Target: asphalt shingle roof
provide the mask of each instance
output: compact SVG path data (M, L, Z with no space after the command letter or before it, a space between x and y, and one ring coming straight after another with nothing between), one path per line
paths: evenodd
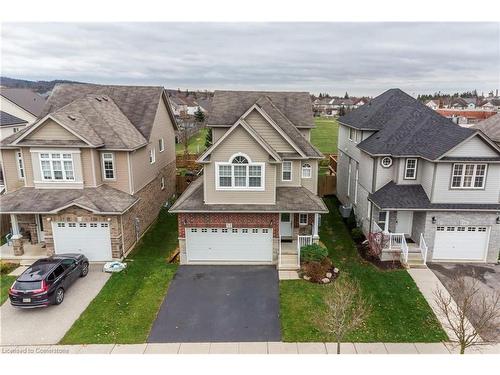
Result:
M254 104L263 96L268 97L272 102L286 117L291 122L297 127L302 128L314 128L312 105L309 92L278 92L256 91L216 91L212 100L210 113L208 117L208 125L220 125L231 126Z
M304 187L276 187L276 204L248 204L244 205L240 204L205 204L203 190L203 178L198 178L186 189L182 195L174 204L169 212L201 212L205 211L216 212L302 212L325 213L329 211L322 200Z
M369 199L380 208L384 210L391 209L410 209L433 210L496 210L500 209L500 203L488 204L480 204L458 203L447 204L441 203L431 203L421 184L411 184L398 185L391 181L378 190L374 193L369 195Z
M44 97L33 91L29 89L19 88L0 88L0 94L6 98L20 107L24 109L33 115L38 117L42 111L46 101Z
M434 161L455 146L468 138L476 132L476 130L461 127L450 120L445 118L399 89L390 89L359 108L350 112L339 119L341 123L354 128L377 131L373 135L358 144L359 148L371 154L379 154L399 156L420 156Z
M4 195L0 196L0 212L5 213L44 213L57 212L60 208L72 205L80 205L97 213L123 213L138 200L138 198L106 185L103 185L95 188L73 189L37 189L29 187L25 187Z
M484 133L491 139L496 142L500 143L500 113L495 115L474 125L473 128L480 130Z
M28 121L19 118L6 112L2 111L0 111L0 126L6 126L20 124L26 124L27 122Z

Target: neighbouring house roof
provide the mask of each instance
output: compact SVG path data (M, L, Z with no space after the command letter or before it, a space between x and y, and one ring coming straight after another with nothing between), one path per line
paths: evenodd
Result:
M268 97L271 101L284 115L294 125L299 128L314 128L311 98L309 93L305 92L280 92L258 91L215 91L211 106L211 111L208 117L208 125L232 126L244 113L262 97Z
M340 123L357 129L372 130L377 132L358 144L359 148L371 154L402 156L420 156L431 160L435 160L460 143L472 136L477 131L461 127L450 120L440 115L433 110L399 89L390 89L370 101L366 104L339 118Z
M124 192L105 185L94 188L74 189L38 189L30 187L25 187L4 195L0 196L0 213L55 213L62 209L75 205L96 213L120 214L124 212L135 203L139 198L135 197Z
M488 118L496 114L496 112L490 111L478 110L480 111L470 110L464 110L444 109L437 109L436 112L443 116L448 117L463 117L469 119L479 120L483 120Z
M33 91L29 89L17 88L6 88L2 87L0 90L0 94L9 100L30 113L36 117L40 116L41 113L46 101L44 97Z
M204 202L203 189L203 178L199 178L193 181L189 187L175 203L169 211L174 213L187 212L293 212L326 213L328 210L324 202L317 196L304 187L276 187L276 204L207 204Z
M473 128L480 130L484 133L491 139L496 142L500 142L500 113L495 115L474 125Z
M21 124L26 124L27 122L28 121L19 118L6 112L2 111L0 111L0 126L7 126Z
M411 184L398 185L391 181L375 192L369 195L368 199L382 210L396 210L400 209L417 210L500 210L500 203L489 204L449 203L431 203L421 184Z
M164 93L164 88L160 86L128 86L108 85L86 84L58 84L54 88L42 112L39 117L41 118L67 105L71 102L89 95L105 95L111 98L120 110L144 137L145 139L149 139L160 101L163 94L166 99L167 97ZM171 114L171 119L175 128L176 125L175 120ZM169 104L167 105L168 110L170 114Z

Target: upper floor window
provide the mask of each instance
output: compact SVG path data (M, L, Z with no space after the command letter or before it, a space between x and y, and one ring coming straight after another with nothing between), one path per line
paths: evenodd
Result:
M106 180L111 180L115 179L114 155L113 153L102 153L102 158L103 178Z
M73 161L71 153L40 153L40 159L42 175L42 180L68 181L72 181L75 179Z
M216 172L217 190L228 190L232 189L237 190L263 190L264 176L264 163L254 163L245 155L238 154L238 155L231 157L229 162L225 163L216 163Z
M390 168L388 167L392 166L392 158L387 156L381 159L381 165L385 168Z
M290 161L283 161L282 164L282 181L291 181L292 179L292 162Z
M24 163L23 162L22 153L20 150L16 152L16 159L18 170L18 175L20 179L24 179L25 177Z
M156 163L155 162L155 157L156 159L155 153L155 149L154 147L150 149L149 154L149 160L150 164Z
M312 168L310 164L306 163L302 165L302 178L311 178L312 176Z
M485 187L485 183L487 164L469 164L459 163L453 165L451 188L476 189L480 189Z
M165 148L164 143L164 139L162 138L160 138L158 142L159 144L159 152L163 152Z
M408 158L406 159L405 170L404 179L412 179L412 180L416 179L417 175L417 159L413 158Z
M354 142L359 142L361 137L361 132L354 128L349 128L349 140L350 140Z

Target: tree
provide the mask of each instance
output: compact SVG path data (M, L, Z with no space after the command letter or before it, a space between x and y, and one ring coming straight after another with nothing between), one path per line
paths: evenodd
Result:
M344 99L349 99L349 96L347 91L344 96Z
M212 130L213 129L209 128L207 133L206 136L205 142L205 146L207 149L211 146L213 141L212 134Z
M327 310L325 315L318 318L318 323L324 332L332 335L337 344L337 354L340 354L340 344L348 334L362 325L370 314L370 303L362 295L358 284L345 278L339 278L332 284L327 286L327 291L324 300Z
M455 337L451 337L451 342L460 347L460 354L464 354L467 348L482 345L488 345L495 341L494 333L500 324L500 293L494 290L490 296L481 292L479 281L474 277L467 277L463 275L458 275L451 280L447 288L449 293L442 289L438 289L434 292L435 300L438 309L445 319L447 328L451 330Z
M203 111L202 111L200 107L199 106L194 114L195 120L195 121L201 123L203 123L205 120L205 115Z
M338 114L340 116L344 116L346 113L345 107L343 106L342 105L339 109Z

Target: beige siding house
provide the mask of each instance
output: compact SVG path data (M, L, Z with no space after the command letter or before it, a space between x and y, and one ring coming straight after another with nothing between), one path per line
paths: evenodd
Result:
M372 100L370 104L353 111L339 119L339 156L337 182L337 194L345 209L353 211L358 223L369 240L372 247L383 260L399 259L409 265L430 262L497 262L500 250L500 147L484 133L475 129L460 127L398 89L391 89Z
M281 269L297 269L299 265L299 247L318 241L319 214L327 212L326 206L317 195L318 160L324 156L309 143L310 131L314 126L309 94L292 92L263 92L215 91L208 123L212 131L214 144L197 160L204 165L203 176L190 185L169 211L178 213L179 239L182 264L276 264Z
M0 199L0 212L10 214L12 227L10 243L4 246L11 249L13 258L23 255L25 248L49 255L59 253L82 252L92 261L105 261L121 258L134 247L137 241L156 218L161 207L175 193L175 155L174 134L176 127L164 89L160 87L81 85L62 84L55 87L37 121L23 130L3 140L1 146L6 193ZM2 258L7 255L3 249Z

